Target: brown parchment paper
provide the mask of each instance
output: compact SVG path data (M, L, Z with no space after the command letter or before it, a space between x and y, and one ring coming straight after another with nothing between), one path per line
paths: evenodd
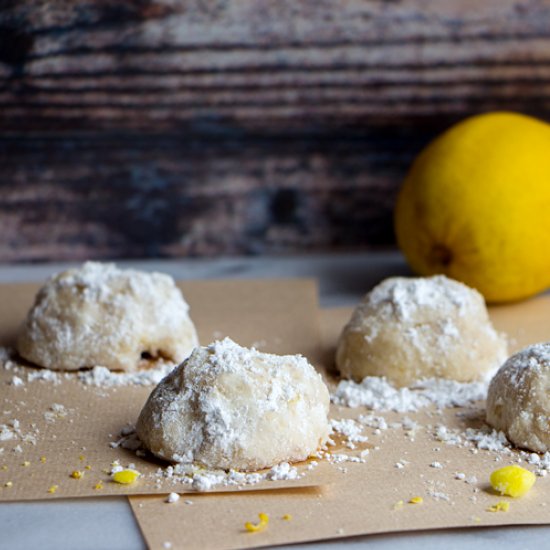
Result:
M125 425L134 423L152 387L125 386L112 388L86 386L76 380L63 380L58 384L41 381L27 382L22 386L12 386L13 372L0 367L0 425L18 420L20 434L13 439L0 441L0 501L129 494L184 492L186 486L165 481L158 482L153 476L160 463L139 458L130 450L109 447ZM279 353L301 353L313 360L317 360L319 351L319 328L317 314L317 292L315 282L306 280L242 280L238 281L207 281L183 282L179 285L191 307L191 315L197 327L201 344L227 335L245 346L254 345L264 351ZM0 285L0 346L12 345L18 327L32 303L38 284ZM313 485L325 481L332 473L319 467L297 481L265 482L244 487L244 490L272 489L293 485ZM121 485L111 482L105 472L114 460L119 460L124 467L131 463L144 475L133 485ZM85 474L79 480L69 477L75 469ZM65 410L53 410L54 404L62 404ZM31 369L17 374L24 380ZM59 486L54 494L47 491L54 485ZM236 490L235 487L221 487L220 490ZM99 481L104 485L101 489L94 488ZM305 472L306 464L298 467Z
M243 494L194 495L190 504L182 500L175 504L167 504L157 497L130 497L131 505L148 545L153 549L162 548L168 541L172 548L245 548L389 532L499 525L550 523L550 483L547 478L538 478L534 488L520 500L494 495L488 485L489 474L496 468L512 462L506 455L500 459L494 452L449 446L433 438L434 426L440 424L463 431L467 427L480 427L484 412L481 404L467 409L451 409L440 413L428 410L413 414L377 413L390 423L402 421L405 416L419 423L419 428L408 435L401 427L385 430L378 436L369 427L365 431L373 448L365 464L344 463L334 467L339 475L331 485L273 492L258 492ZM524 302L490 309L490 314L497 328L510 336L512 352L531 343L550 340L550 295ZM338 335L352 313L350 308L323 311L324 361L331 360ZM257 521L258 512L269 513L270 521L265 531L250 533L243 528L246 521ZM369 412L364 409L332 407L332 417L352 417ZM486 510L500 500L510 501L510 511L493 513ZM423 504L409 504L408 500L416 495L423 498ZM465 473L467 480L455 479L455 473ZM405 462L402 470L395 467L396 462ZM433 462L441 464L442 468L430 467ZM291 521L282 518L287 514L292 515Z

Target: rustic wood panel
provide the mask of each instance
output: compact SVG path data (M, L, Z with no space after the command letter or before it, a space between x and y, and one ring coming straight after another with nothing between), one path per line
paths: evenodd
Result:
M458 118L484 110L511 109L550 119L550 0L349 0L342 2L323 0L56 0L0 0L0 261L122 256L250 254L392 245L391 214L396 190L412 158L428 140Z
M391 211L394 199L395 183L410 161L411 151L421 146L416 135L385 127L375 131L313 139L248 136L212 140L154 136L110 136L57 139L5 139L0 143L2 172L0 183L0 258L10 261L122 256L126 257L274 253L302 250L308 251L392 244Z
M17 0L1 10L0 76L4 79L0 91L0 105L3 127L19 131L21 120L31 127L122 128L179 129L182 124L215 118L263 130L266 126L309 127L312 121L350 121L356 125L370 118L461 113L498 107L548 112L550 92L550 3L546 0L437 0L396 1L354 0L339 2L311 0L222 0L175 2L171 0L63 1Z

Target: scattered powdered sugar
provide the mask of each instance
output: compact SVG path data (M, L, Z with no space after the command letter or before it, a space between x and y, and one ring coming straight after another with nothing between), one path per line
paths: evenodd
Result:
M17 363L17 357L14 350L0 347L0 365L6 370L15 373L9 383L15 387L22 387L28 383L39 382L47 382L58 386L64 380L78 381L87 386L109 388L134 385L139 386L151 386L156 385L178 365L158 358L153 367L146 367L133 372L112 371L103 366L96 366L91 369L72 372L55 371L44 368L29 367Z
M274 466L270 469L266 475L266 479L271 481L284 480L293 480L299 478L298 470L287 462L283 462L279 464Z
M118 372L112 371L102 366L97 366L90 370L79 372L76 376L83 384L91 386L102 387L113 387L133 385L144 386L156 385L176 367L173 363L159 362L159 364L154 368L132 372Z
M11 441L15 440L34 445L36 446L38 430L33 426L34 432L30 432L24 433L21 428L21 422L17 419L13 419L5 423L0 425L0 442ZM15 452L23 452L19 444L14 449Z
M158 469L153 476L157 482L167 480L175 484L181 483L198 492L205 492L220 486L236 486L253 485L265 481L282 481L299 479L305 475L299 473L296 467L291 466L287 461L274 466L265 472L254 472L250 473L233 470L226 471L222 470L209 470L193 464L179 464Z
M174 503L179 501L180 499L180 495L176 493L172 492L170 492L165 501L165 502L170 503Z
M24 381L18 376L13 376L9 384L16 387L25 385L24 384Z
M364 427L361 423L352 419L337 420L333 419L330 421L333 432L343 437L345 446L351 449L355 449L357 443L363 443L368 441L368 437L363 435L362 434Z
M485 424L479 428L466 428L465 430L451 429L443 425L439 425L435 427L434 436L436 440L441 441L451 446L459 446L463 447L468 446L476 449L492 451L507 454L511 452L511 445L508 441L504 433L496 430Z
M461 407L486 398L487 382L476 382L464 383L446 379L432 378L419 381L412 387L395 388L387 379L380 377L365 377L361 383L348 380L341 380L331 396L332 402L338 405L353 407L364 406L372 410L379 411L413 412L429 406L434 406L440 409L448 407Z
M50 409L43 414L44 418L48 423L52 423L59 419L62 419L68 416L71 410L66 408L63 404L55 403L49 408Z

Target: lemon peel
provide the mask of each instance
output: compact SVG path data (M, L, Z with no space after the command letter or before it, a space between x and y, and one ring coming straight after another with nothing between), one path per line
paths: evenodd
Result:
M131 484L135 482L139 478L141 474L137 470L131 469L124 469L114 473L112 476L112 480L117 483L122 484Z
M282 517L283 520L288 521L292 520L292 515L290 514L284 514Z
M264 530L267 526L269 522L269 516L263 512L258 514L259 519L259 523L255 524L251 522L246 522L244 526L248 532L258 532Z
M83 472L78 470L75 470L71 472L70 477L77 480L82 478L84 474Z
M506 501L500 501L486 509L488 510L486 511L495 513L498 512L505 512L509 511L510 503Z
M417 497L412 497L409 501L410 504L422 504L423 502L423 498L420 496L415 496Z
M492 472L490 479L490 483L493 489L502 495L510 496L515 498L520 497L527 493L532 487L536 480L536 476L532 472L517 465L510 465L498 469Z

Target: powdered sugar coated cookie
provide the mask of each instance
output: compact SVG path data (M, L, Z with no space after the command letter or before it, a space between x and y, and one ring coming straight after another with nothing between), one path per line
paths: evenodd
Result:
M209 468L251 470L269 467L284 461L289 462L303 460L318 449L328 437L329 427L328 419L329 397L328 391L321 377L302 356L277 356L242 347L228 338L195 350L188 359L168 375L151 394L140 415L137 425L137 432L144 445L155 455L173 462L199 463Z
M336 359L337 366L342 375L359 381L368 376L383 376L397 386L406 386L424 378L440 377L465 382L480 380L502 364L506 357L506 340L492 328L483 298L477 291L444 276L420 278L390 278L381 283L365 296L343 331L338 344Z
M40 290L20 332L17 342L17 351L24 358L38 365L52 369L72 370L100 365L113 370L133 371L137 369L142 356L157 357L176 363L182 362L197 344L197 334L188 314L188 305L171 277L164 274L119 269L113 264L87 262L81 268L69 270L51 277Z
M510 357L499 370L490 383L487 400L487 422L496 429L504 432L510 441L516 445L537 452L550 452L550 402L548 395L550 384L550 343L542 343L530 346Z

